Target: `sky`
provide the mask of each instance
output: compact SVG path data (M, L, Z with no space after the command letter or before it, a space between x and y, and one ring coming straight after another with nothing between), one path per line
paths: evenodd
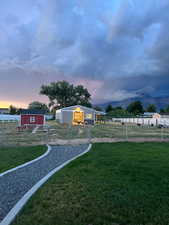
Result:
M169 96L169 31L168 27L169 21L169 0L163 0L68 0L0 0L0 7L0 107L12 104L19 107L25 107L31 102L35 100L43 102L48 102L48 98L39 94L40 88L42 84L47 84L61 80L66 80L75 85L80 84L84 85L92 95L92 102L95 104L110 101L116 101L145 94L157 97L165 96Z

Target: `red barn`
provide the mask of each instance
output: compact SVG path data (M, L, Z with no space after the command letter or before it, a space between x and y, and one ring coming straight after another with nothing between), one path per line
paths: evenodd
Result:
M29 126L34 125L34 126L38 125L41 126L45 125L45 111L43 110L34 110L25 109L21 110L20 124L21 128L23 126Z

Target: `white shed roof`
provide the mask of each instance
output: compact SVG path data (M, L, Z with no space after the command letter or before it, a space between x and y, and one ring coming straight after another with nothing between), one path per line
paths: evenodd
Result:
M60 109L62 111L68 111L72 110L72 111L77 108L82 108L84 110L88 110L94 112L99 115L105 115L105 112L97 111L95 109L83 106L79 105L73 105L75 106L71 106ZM58 111L57 109L56 113Z

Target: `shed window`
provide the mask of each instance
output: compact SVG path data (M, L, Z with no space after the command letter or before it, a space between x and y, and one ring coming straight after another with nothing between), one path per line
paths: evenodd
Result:
M31 116L30 119L30 123L34 123L36 120L35 121L35 116Z

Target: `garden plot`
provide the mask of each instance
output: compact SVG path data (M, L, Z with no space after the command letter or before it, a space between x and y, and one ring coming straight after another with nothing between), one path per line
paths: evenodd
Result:
M102 124L96 125L90 128L90 129L91 138L101 138L105 137L110 138L120 138L122 139L129 138L169 138L169 128L160 128L148 126L138 126L135 124L126 124L122 125L119 123L110 123L108 124Z
M19 131L17 128L18 124L16 123L1 123L0 126L0 140L1 146L7 146L26 145L33 145L46 144L46 134L47 133L38 131L37 133L33 134L32 135L32 130L33 128L22 130L24 131Z
M92 125L80 126L69 126L65 124L59 124L55 121L48 121L44 127L39 127L35 133L32 133L32 128L27 130L19 131L17 129L17 123L1 123L0 130L0 141L1 145L13 145L11 146L20 145L32 145L53 144L59 144L64 143L67 141L76 141L84 143L84 142L89 142L97 138L101 142L103 138L108 138L113 141L117 141L132 140L136 139L141 138L145 140L155 139L163 141L164 139L165 141L169 140L169 128L160 128L153 126L145 126L147 125L138 126L134 124L127 123L123 125L120 123L113 122L109 123Z

